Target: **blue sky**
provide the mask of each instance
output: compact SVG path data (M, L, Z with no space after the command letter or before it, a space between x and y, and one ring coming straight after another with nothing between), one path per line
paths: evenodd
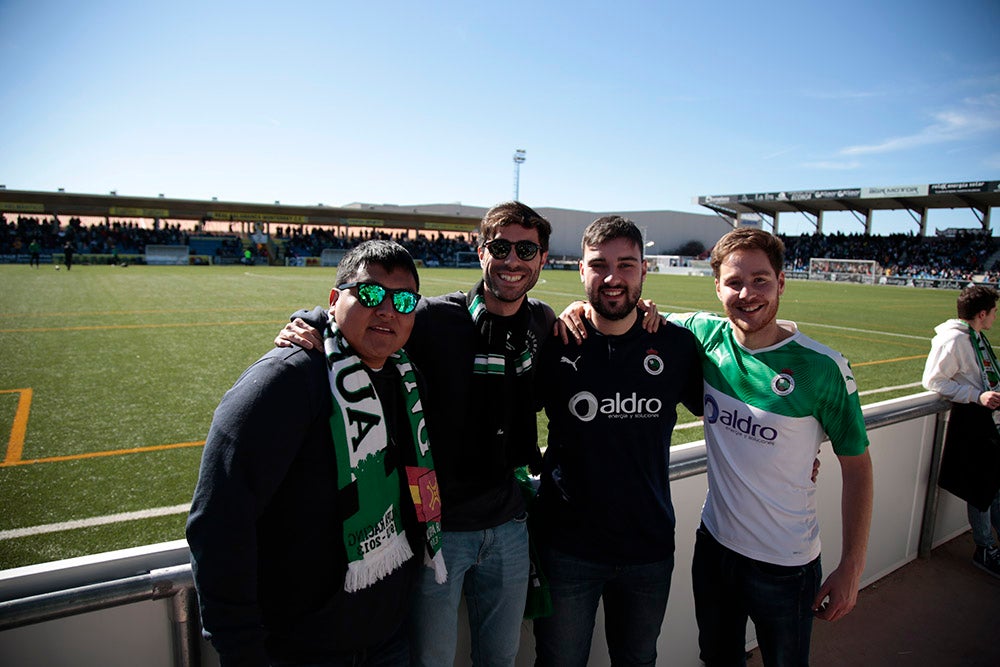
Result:
M513 196L513 150L527 151L520 173L520 198L530 205L604 211L659 209L708 212L691 201L700 195L896 185L1000 179L1000 4L996 0L789 2L520 2L213 2L0 0L0 182L10 189L151 195L200 199L342 205L355 201L398 204L455 202L485 207ZM875 233L916 230L908 214L875 214ZM930 214L933 227L978 227L971 211ZM862 231L853 216L828 215L826 230ZM812 229L802 216L784 214L781 229L793 234Z

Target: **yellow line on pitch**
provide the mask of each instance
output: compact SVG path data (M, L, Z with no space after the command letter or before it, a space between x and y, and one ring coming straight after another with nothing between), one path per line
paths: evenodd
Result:
M856 363L852 363L851 366L855 368L863 366L867 366L876 365L921 359L925 359L927 355L915 355L917 356L912 356L872 361Z
M43 463L61 462L94 458L160 451L183 448L203 446L205 441L188 442L154 446L131 448L127 449L85 453L81 454L57 456L26 460L19 460L11 462L4 461L0 464L0 468Z
M39 327L16 329L0 329L0 333L33 333L79 331L114 330L159 328L204 327L223 327L237 325L266 325L285 324L287 320L265 320L263 321L222 321L187 323L166 323L156 324L150 323L127 325L98 325L55 327Z
M17 406L5 457L3 464L12 464L19 461L22 454L33 392L30 388L18 389L0 390L0 393L15 393L19 394Z

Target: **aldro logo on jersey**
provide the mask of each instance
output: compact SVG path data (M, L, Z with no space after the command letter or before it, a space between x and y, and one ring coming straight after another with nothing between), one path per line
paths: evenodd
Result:
M758 443L773 446L778 436L778 432L775 428L762 424L755 420L752 413L742 414L737 408L732 411L721 409L714 397L706 393L704 399L704 420L706 424L721 424L728 430L742 435L748 439Z
M592 393L588 391L581 391L570 398L568 404L568 412L584 422L589 422L595 419L599 413L610 419L646 419L658 417L662 408L662 401L656 397L648 398L638 396L636 392L623 396L619 391L612 397L599 399Z

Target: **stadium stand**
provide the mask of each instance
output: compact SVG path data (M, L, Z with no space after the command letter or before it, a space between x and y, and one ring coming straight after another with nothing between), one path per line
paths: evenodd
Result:
M782 236L786 246L786 270L794 272L807 272L810 258L842 258L875 260L886 277L907 279L976 281L996 283L1000 275L995 266L1000 245L997 238L976 230L967 230L944 236L923 237L910 234L892 234L885 236L869 236L862 234L845 234Z
M475 235L415 235L376 229L352 230L350 234L341 234L332 228L289 226L276 228L268 243L255 246L249 240L233 233L191 232L176 224L165 224L149 230L133 221L114 221L86 226L75 216L65 225L58 220L19 215L13 222L0 214L0 262L28 263L27 249L32 240L38 240L42 247L42 262L50 262L59 257L66 239L76 245L79 263L88 263L88 254L106 259L115 256L142 256L147 245L187 245L192 255L213 257L212 263L223 264L241 262L245 248L252 249L257 263L285 264L286 259L321 257L324 250L349 248L365 240L377 238L396 240L427 266L456 266L461 257L467 257L477 249ZM970 229L933 237L910 234L894 234L879 236L860 234L806 234L798 236L781 235L786 245L786 270L793 276L808 273L810 258L841 258L875 260L886 277L896 280L999 282L1000 274L995 265L1000 255L998 239L986 233Z

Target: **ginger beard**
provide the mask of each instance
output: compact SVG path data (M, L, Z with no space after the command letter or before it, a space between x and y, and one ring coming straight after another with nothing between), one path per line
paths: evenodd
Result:
M716 281L717 295L723 306L726 315L745 340L763 332L765 338L778 331L777 318L780 299L784 289L784 272L776 274L765 253L760 250L736 250L729 254L721 264L719 277Z

